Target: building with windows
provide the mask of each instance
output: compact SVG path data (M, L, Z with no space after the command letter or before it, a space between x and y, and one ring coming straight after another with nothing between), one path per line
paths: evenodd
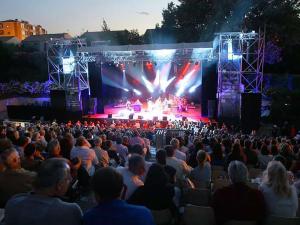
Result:
M0 37L8 37L6 36L15 37L21 41L30 36L35 35L40 35L47 34L47 32L42 26L38 25L37 26L33 25L26 21L14 20L7 20L3 21L0 21Z

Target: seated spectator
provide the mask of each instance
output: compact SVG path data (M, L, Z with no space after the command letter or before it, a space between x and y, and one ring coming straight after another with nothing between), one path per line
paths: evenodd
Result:
M103 144L103 148L106 152L107 151L110 161L110 165L114 166L112 167L117 167L120 163L120 158L117 153L115 149L113 147L113 142L110 140L106 140Z
M214 193L213 198L212 205L214 209L216 218L217 225L223 224L231 220L247 220L256 221L260 224L262 222L266 213L266 209L264 199L262 193L258 190L251 188L246 184L248 180L248 172L247 168L243 162L239 161L232 161L229 165L228 170L228 174L232 185L219 189Z
M172 145L172 146L175 150L175 156L176 158L181 160L186 161L186 155L185 153L180 151L179 149L180 147L180 143L178 139L174 138L170 141L170 145Z
M47 146L48 158L60 158L62 157L61 152L61 148L58 140L51 140L48 144Z
M93 149L94 150L99 162L99 165L103 167L105 167L109 166L109 159L108 152L104 150L101 148L102 144L102 139L99 137L95 137L94 140L94 145L95 145Z
M37 160L35 159L35 155L36 151L35 144L31 143L27 145L24 150L24 157L21 161L21 164L22 168L23 168L30 171L37 171L42 161L41 160Z
M222 149L222 145L218 143L216 143L212 148L212 153L210 155L211 161L211 165L214 166L224 166L225 162L225 160Z
M153 218L150 211L146 208L142 206L136 206L128 204L120 199L121 194L123 187L123 179L121 175L112 168L106 167L108 168L102 168L97 171L96 172L92 179L92 187L95 194L98 205L85 213L83 219L83 225L121 225L125 224L136 225L154 225ZM142 159L139 155L140 159Z
M34 184L34 192L25 194L20 194L15 196L9 200L5 208L5 225L23 225L27 224L36 225L55 225L59 224L68 225L80 225L81 223L82 212L77 204L64 202L58 198L61 197L65 194L68 189L71 180L70 169L66 159L51 158L43 162L37 174L36 180Z
M5 170L0 173L0 208L4 208L6 203L13 195L26 192L31 191L33 182L35 177L35 173L25 170L21 168L20 158L18 153L15 149L11 148L1 153L1 157L3 164L4 162Z
M95 170L95 166L99 164L99 162L95 153L92 149L90 149L91 146L89 142L82 136L80 136L77 140L76 147L74 147L71 151L71 159L78 157L79 158L82 160L82 164L84 168L85 168L89 175L90 176L92 176L94 174Z
M243 153L240 143L234 143L233 147L232 145L232 150L229 154L226 161L226 168L227 168L231 161L236 161L234 160L240 161L244 163L246 163L247 159L245 154Z
M259 153L258 151L258 158L259 168L264 170L265 169L266 169L268 164L273 158L273 157L270 153L268 149L267 145L262 145L260 151Z
M168 145L164 147L167 155L166 161L166 165L170 166L176 169L176 175L178 180L184 180L186 175L189 175L191 170L191 167L188 166L185 161L178 159L175 156L175 150L172 145Z
M201 150L199 152L198 150L197 156L198 166L194 168L191 172L190 177L191 180L196 183L201 184L205 187L207 187L210 185L211 177L211 166L209 162L207 160L207 154L205 151Z
M267 207L267 211L268 215L273 215L283 217L295 217L297 212L298 204L298 199L296 189L294 186L289 184L287 172L285 168L281 162L277 161L271 161L268 165L263 181L263 183L260 187L266 201Z
M145 159L146 157L146 148L141 148L143 147L139 144L136 144L132 146L131 145L130 150L131 154L137 154L141 156ZM153 163L145 160L145 172L144 174L141 178L143 182L145 181L146 177L150 167L151 167L152 164Z
M116 151L121 159L122 163L123 162L122 164L125 164L126 160L127 162L128 148L124 145L122 143L122 139L121 137L117 137L116 140Z
M170 183L167 175L164 169L164 167L158 164L152 164L147 175L146 180L144 186L137 187L137 189L128 200L128 203L139 205L143 205L152 210L159 210L168 209L175 214L176 212L176 207L173 202L174 192L174 187Z
M143 176L145 172L145 163L144 158L139 155L135 154L134 154L129 157L128 163L128 167L118 167L117 169L119 173L123 176L124 184L126 188L125 200L129 199L135 190L139 187L145 184L143 182L140 177Z
M258 159L257 154L253 149L252 147L252 143L248 138L246 141L245 139L244 146L244 152L247 158L247 165L249 165L255 167L256 167L258 163Z
M194 168L195 167L198 165L196 158L197 154L198 151L201 150L205 150L204 146L201 140L197 138L195 140L194 138L193 144L190 148L189 150L188 165L189 165Z

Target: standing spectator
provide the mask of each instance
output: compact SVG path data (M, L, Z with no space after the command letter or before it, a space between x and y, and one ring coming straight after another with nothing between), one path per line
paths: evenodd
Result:
M211 165L214 166L224 166L225 162L225 161L222 149L222 145L218 143L216 143L212 148L212 153L210 155L211 161Z
M130 140L129 142L131 146L136 145L134 144L139 144L144 148L146 147L143 138L141 138L139 132L136 130L133 131L133 136Z
M60 145L58 140L51 140L48 144L47 146L48 158L58 158L62 157L61 154L61 150Z
M258 158L259 168L264 170L265 169L266 169L268 164L273 158L273 157L270 153L268 149L267 145L263 144L261 147L260 152L258 152Z
M252 143L248 138L246 141L245 139L244 146L244 151L247 158L247 165L252 165L250 166L256 167L256 166L258 163L258 159L257 154L252 148Z
M78 205L74 203L67 203L60 200L59 197L62 197L68 189L71 180L70 169L66 159L51 158L43 162L39 171L38 172L33 193L21 194L17 195L10 199L5 208L5 224L10 225L22 225L26 224L37 225L55 225L59 224L68 225L80 225L81 223L82 212Z
M22 168L23 168L30 171L37 171L42 161L41 160L37 160L35 159L35 155L36 151L35 144L31 143L25 147L24 153L24 157L21 162Z
M244 163L246 163L247 160L245 155L242 151L242 149L240 145L240 143L236 143L232 146L232 150L230 154L229 152L229 154L226 161L226 167L228 167L228 165L229 165L231 161L236 161L234 160L240 161Z
M77 140L76 147L74 147L71 151L71 159L78 157L79 158L82 160L82 164L90 176L91 176L94 174L95 170L95 166L99 164L99 162L95 153L92 149L90 149L91 146L89 142L82 136L80 136Z
M142 206L136 206L128 204L120 199L121 194L123 187L123 179L121 175L113 169L108 167L99 169L95 174L92 180L92 187L96 197L98 205L85 213L83 220L84 225L121 225L125 224L136 225L154 225L153 218L150 211L146 208Z
M288 179L287 172L285 168L280 161L271 161L268 165L264 178L263 183L260 187L261 192L262 191L267 204L267 211L268 215L273 215L281 217L295 217L297 212L298 204L298 199L296 189L293 185L290 185Z
M122 139L120 136L116 138L116 151L121 159L121 161L125 162L127 161L128 149L125 145L122 144Z
M266 213L265 202L262 193L258 190L251 188L246 184L248 181L248 172L247 168L243 162L239 161L231 161L228 168L228 174L232 185L219 189L214 193L213 198L212 204L215 212L215 216L217 221L217 225L221 225L231 220L248 220L255 221L258 223L262 223Z

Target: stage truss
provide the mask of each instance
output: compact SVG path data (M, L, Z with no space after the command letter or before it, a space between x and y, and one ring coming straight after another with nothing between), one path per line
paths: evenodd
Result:
M65 91L66 97L66 104L68 109L72 111L76 111L81 110L81 91L88 89L88 92L90 92L89 78L88 67L88 63L90 60L88 53L83 52L79 52L78 49L86 46L85 40L79 39L51 39L47 44L48 77L51 84L51 90L60 90Z
M240 118L241 108L241 93L262 93L263 83L264 55L265 39L264 34L260 32L259 33L253 32L249 33L233 32L228 33L222 33L218 34L219 51L218 64L218 102L219 100L218 109L219 117L236 118Z

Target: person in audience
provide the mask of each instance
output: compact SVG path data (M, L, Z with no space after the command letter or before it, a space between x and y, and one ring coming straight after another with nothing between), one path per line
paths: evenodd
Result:
M193 169L190 174L190 179L196 184L200 185L200 187L202 187L206 188L210 186L211 176L211 166L209 162L207 160L207 154L205 151L201 150L199 152L198 150L197 156L198 166Z
M191 146L189 150L188 165L189 165L194 168L195 167L198 165L197 158L196 160L197 152L200 150L205 150L204 146L201 140L202 139L196 138L193 141L193 145Z
M85 168L89 175L90 176L92 176L94 174L95 170L95 165L96 167L99 163L99 162L95 153L96 152L89 148L91 147L91 146L89 142L82 136L81 136L77 139L76 146L71 151L71 159L77 158L76 157L81 159L83 167Z
M108 167L109 165L109 159L108 152L104 150L101 148L102 144L102 139L99 137L95 137L94 140L94 145L95 145L93 149L94 150L99 162L99 165L103 167Z
M61 158L52 158L43 162L37 174L36 181L35 179L33 192L29 193L21 194L15 196L9 200L5 208L5 225L23 225L27 224L36 225L57 225L61 224L66 225L80 225L82 220L82 212L80 208L77 204L64 202L58 198L64 196L69 187L70 181L71 181L70 168L66 160Z
M61 152L61 148L58 140L51 140L48 144L47 146L48 158L60 158L62 157Z
M213 195L212 204L215 214L217 225L222 225L229 221L234 220L246 220L255 221L261 224L266 214L266 207L264 198L262 193L258 190L252 188L247 185L248 179L248 171L246 166L243 162L234 160L235 161L230 162L228 169L228 173L230 180L232 184L226 187L217 190Z
M269 162L272 161L273 157L270 153L268 149L267 145L263 144L261 147L260 151L258 153L258 160L259 168L264 170L266 169Z
M186 175L189 175L191 170L191 167L188 166L185 161L178 159L175 156L175 150L173 146L169 145L165 146L165 148L167 156L166 161L166 165L171 166L176 169L176 175L178 180L184 180Z
M115 169L108 167L97 170L92 179L92 188L95 194L96 199L98 203L97 206L89 210L84 214L83 221L83 225L121 225L126 224L135 225L154 225L154 221L152 216L150 210L142 206L137 206L128 204L120 199L123 188L123 177ZM142 160L142 157L138 156L141 160Z
M21 136L18 141L18 143L16 147L16 149L18 152L21 158L25 157L24 156L24 150L26 146L30 143L30 139L29 138L25 136Z
M143 157L139 155L135 154L132 154L129 158L128 163L128 167L118 167L117 169L119 173L123 176L124 184L126 187L125 200L129 199L133 193L136 189L144 184L141 178L144 175L145 171L145 162Z
M176 138L178 139L180 144L179 149L180 151L186 154L188 151L189 150L187 146L186 148L185 141L185 139L184 138L179 136L179 137Z
M131 145L130 150L131 154L137 154L143 157L145 161L145 172L143 176L141 178L143 181L144 183L145 180L150 167L151 167L152 164L153 163L145 160L146 156L146 149L144 148L139 144L136 144L132 146Z
M174 187L169 182L168 176L165 171L163 166L156 164L152 164L147 175L146 180L143 186L138 187L128 200L127 202L131 204L141 205L145 206L149 209L154 210L158 210L169 209L175 216L176 212L176 207L173 201L174 196L175 192Z
M38 160L44 161L47 155L47 153L45 151L47 146L46 142L41 141L37 141L35 144L35 149L36 151L34 157L37 161Z
M170 140L170 144L175 150L175 156L176 158L181 160L186 161L186 154L182 152L179 150L180 146L180 143L178 139L174 138L172 138L171 142Z
M31 143L27 145L24 150L24 157L21 161L21 164L22 168L23 168L30 171L37 171L42 161L40 160L36 160L35 157L36 149L35 144Z
M253 150L252 146L252 142L248 139L246 141L245 139L244 146L244 152L247 158L247 165L249 166L256 167L258 163L258 158L257 153Z
M225 162L225 160L222 149L222 145L220 143L216 143L212 148L212 153L210 155L211 161L211 165L214 166L224 166Z
M131 146L136 145L134 144L139 144L144 148L146 147L143 138L141 138L139 132L136 130L134 130L133 133L133 137L131 137L129 142Z
M264 174L263 182L260 188L263 194L266 201L267 207L267 214L282 217L295 217L298 207L298 198L296 189L294 186L289 184L287 171L281 162L277 161L271 161L268 165L266 170Z
M230 154L229 152L229 154L226 161L226 168L227 168L231 161L236 161L234 160L240 161L244 163L246 163L247 159L245 154L243 153L240 143L237 142L232 146L232 150Z
M61 149L61 154L64 158L69 159L71 159L70 153L71 155L71 150L73 149L74 145L74 138L72 134L68 133L66 133L63 138L59 141Z
M31 191L33 182L35 177L35 173L25 170L21 166L20 157L17 151L13 148L9 148L1 153L1 158L3 163L5 167L4 171L0 173L0 208L4 208L7 201L14 195L20 193Z
M113 149L113 144L112 140L106 140L103 144L103 148L106 152L107 150L108 155L110 159L110 165L114 166L112 167L117 167L120 163L120 158L118 154L114 148Z
M126 161L127 161L128 149L126 146L122 144L122 136L121 138L120 136L116 138L116 151L121 159L121 160L123 163L124 165Z

